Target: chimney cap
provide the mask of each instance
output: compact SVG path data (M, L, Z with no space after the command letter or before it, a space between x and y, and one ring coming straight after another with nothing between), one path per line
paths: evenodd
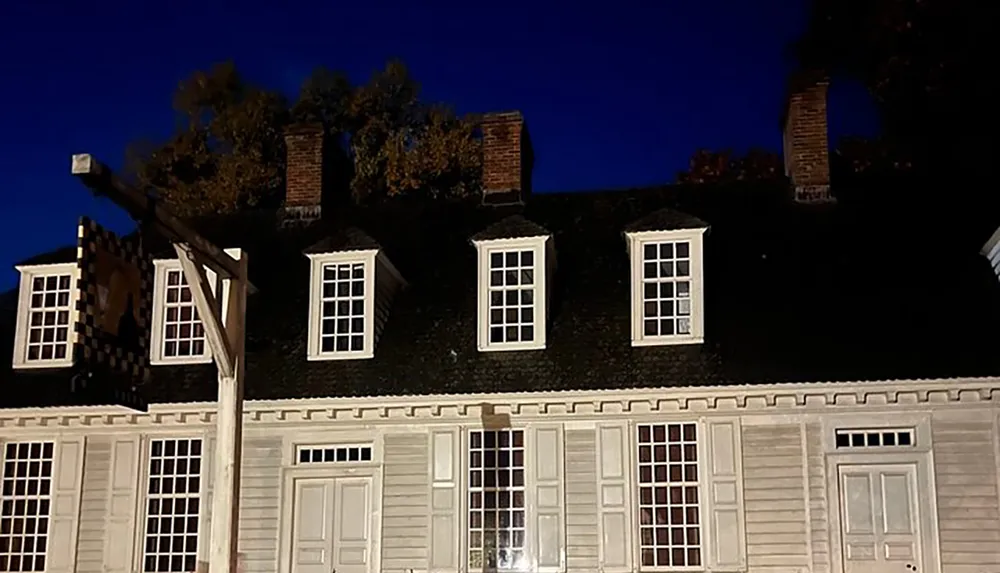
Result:
M520 121L523 121L523 115L520 111L514 110L508 111L492 112L484 113L481 117L482 122Z
M808 69L795 72L790 75L787 84L788 95L790 96L808 89L821 86L828 86L830 82L829 76L825 70L819 69Z
M300 122L291 124L285 127L284 132L284 136L307 135L312 135L319 134L324 132L324 128L322 124L313 122Z

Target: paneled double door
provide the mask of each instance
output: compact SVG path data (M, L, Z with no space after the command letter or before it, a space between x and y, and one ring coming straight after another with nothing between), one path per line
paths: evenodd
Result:
M293 480L293 528L292 535L290 573L368 573L372 560L372 544L371 519L372 505L372 477L333 477L327 478L302 478Z
M916 464L845 464L837 466L840 503L841 545L845 573L920 573L924 572L923 553L925 549L920 528L921 512L919 490Z

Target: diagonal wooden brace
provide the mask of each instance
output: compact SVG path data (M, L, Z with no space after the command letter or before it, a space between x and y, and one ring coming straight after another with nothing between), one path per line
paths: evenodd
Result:
M205 335L213 354L220 376L226 378L234 378L234 358L224 324L220 315L220 310L205 272L203 264L196 252L189 245L182 243L175 243L175 247L182 270L191 292L197 309L204 326Z

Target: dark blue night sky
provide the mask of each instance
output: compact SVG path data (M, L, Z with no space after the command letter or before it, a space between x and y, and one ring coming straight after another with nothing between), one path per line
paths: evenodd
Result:
M671 182L695 148L780 148L778 124L786 74L792 66L785 47L801 30L806 14L806 0L740 0L577 2L414 2L410 1L261 3L251 1L215 6L210 2L58 2L36 0L0 6L1 85L0 188L4 200L0 222L0 292L15 285L14 263L41 251L74 242L76 217L85 213L121 232L129 228L129 220L111 204L94 199L69 173L71 153L90 152L117 169L129 142L142 138L163 138L174 127L170 95L179 81L194 70L231 58L249 80L294 94L304 77L317 65L343 70L359 81L392 57L402 58L423 86L425 99L449 102L460 112L519 109L526 115L536 151L535 189L542 192L622 187ZM874 121L863 90L835 82L832 88L831 135L871 132Z

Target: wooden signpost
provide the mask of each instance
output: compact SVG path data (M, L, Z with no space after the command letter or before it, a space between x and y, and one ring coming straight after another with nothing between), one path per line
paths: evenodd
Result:
M129 185L113 174L111 170L88 154L79 154L72 157L72 173L97 195L109 198L128 212L132 217L173 242L186 280L189 286L219 373L217 412L217 448L214 467L209 573L235 573L237 562L237 541L242 434L243 389L245 374L245 316L247 295L256 291L247 279L247 253L242 253L239 259L233 258L186 226L181 221L143 192ZM221 309L210 287L205 270L206 266L230 281L227 319L223 324Z

